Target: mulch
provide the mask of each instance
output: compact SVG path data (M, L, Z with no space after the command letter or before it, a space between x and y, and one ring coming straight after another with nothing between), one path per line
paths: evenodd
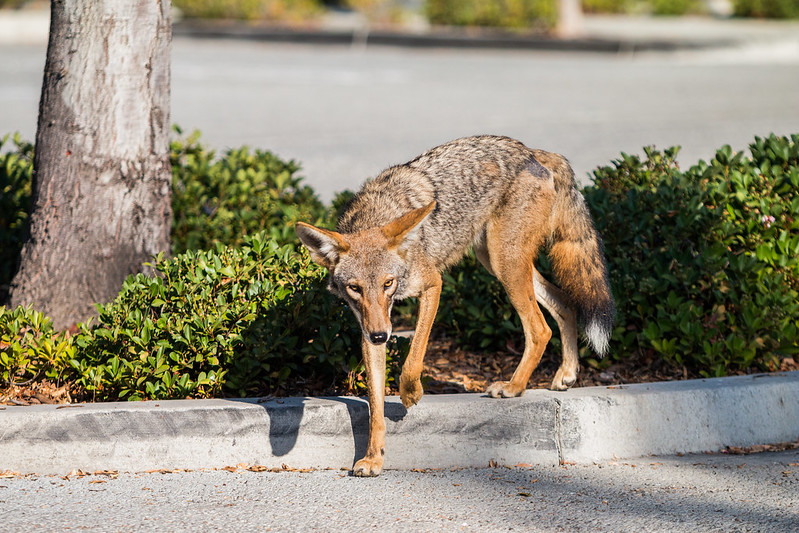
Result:
M521 353L512 346L508 346L508 351L499 353L483 353L460 349L451 339L431 341L424 367L425 391L431 393L482 392L494 381L505 381L510 379L521 358ZM582 362L575 387L621 385L619 384L677 380L698 377L690 374L687 369L666 366L660 359L635 358L622 361L603 368L595 368ZM560 364L560 353L547 351L528 384L528 388L548 388Z

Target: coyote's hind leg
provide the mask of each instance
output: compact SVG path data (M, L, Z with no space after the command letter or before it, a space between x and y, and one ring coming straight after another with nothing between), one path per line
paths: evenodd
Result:
M523 394L532 373L537 366L551 335L551 331L536 301L533 278L532 254L509 252L507 246L503 249L499 247L492 249L492 243L489 239L487 246L491 268L505 288L510 300L520 317L525 335L525 349L521 360L510 381L492 383L486 391L492 397L515 397Z
M579 369L576 314L569 302L568 296L560 289L541 276L538 272L534 270L534 287L537 301L550 313L557 323L560 333L562 348L562 362L553 380L550 389L555 390L565 390L576 382L577 374Z

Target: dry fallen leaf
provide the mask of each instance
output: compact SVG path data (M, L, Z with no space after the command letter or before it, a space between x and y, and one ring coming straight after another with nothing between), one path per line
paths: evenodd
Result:
M149 474L159 473L162 474L167 474L187 472L191 472L191 469L156 469L152 470L147 470L142 473Z
M91 475L98 476L105 476L113 478L117 478L118 476L118 471L114 470L99 470L101 471L96 471L91 473Z
M770 444L765 444L742 447L728 446L720 452L723 453L737 455L746 455L756 453L769 452L784 451L788 450L799 449L799 441L794 442L789 442Z
M82 471L83 470L76 469L78 470L73 470L60 479L69 480L74 477L75 478L79 478L84 477L88 475L87 473Z

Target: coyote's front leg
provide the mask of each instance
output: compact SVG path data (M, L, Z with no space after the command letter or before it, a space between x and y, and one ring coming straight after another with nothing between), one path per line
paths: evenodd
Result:
M356 462L353 468L353 475L361 477L380 475L383 466L385 451L385 430L384 407L386 356L386 344L375 345L370 343L366 339L362 339L362 347L368 382L368 397L370 413L369 438L366 454L363 458Z
M416 328L408 356L403 366L400 378L400 394L403 405L407 408L418 403L423 394L423 390L420 379L423 368L423 361L432 325L438 308L442 284L440 275L436 271L430 281L431 285L423 291L419 297L419 307Z

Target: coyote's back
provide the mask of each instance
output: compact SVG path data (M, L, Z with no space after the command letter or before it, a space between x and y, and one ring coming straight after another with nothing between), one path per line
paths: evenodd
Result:
M559 283L578 308L581 322L591 343L600 354L605 353L615 311L609 287L601 238L596 231L584 200L577 187L573 172L566 159L557 154L531 149L515 139L498 136L475 136L456 140L432 149L407 163L389 168L363 186L345 210L338 223L339 231L350 233L381 226L414 209L436 202L436 208L419 226L416 232L417 245L441 269L458 262L470 247L475 247L479 257L484 253L488 228L503 235L503 246L513 255L525 247L527 260L534 260L540 247L551 246L549 251Z

